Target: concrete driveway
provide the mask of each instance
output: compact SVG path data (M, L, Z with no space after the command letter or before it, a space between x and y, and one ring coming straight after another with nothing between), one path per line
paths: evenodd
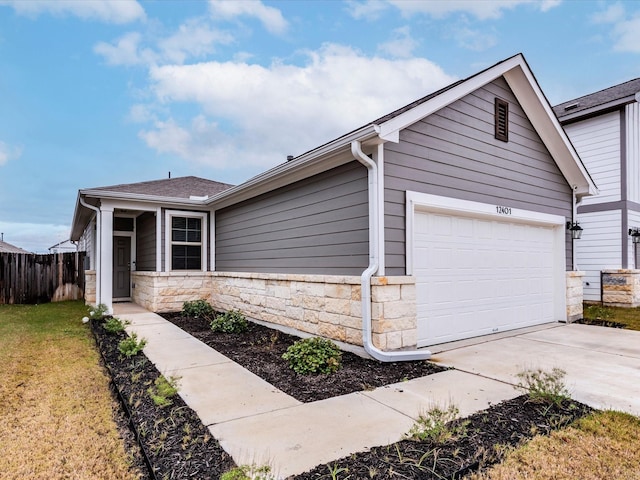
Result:
M477 338L472 345L461 343L444 345L434 354L433 361L462 371L513 384L518 382L516 375L525 369L540 368L548 371L557 366L567 372L565 382L573 398L596 408L621 410L640 417L640 332L610 328L575 324L553 324L540 328L500 338L488 337L481 344Z

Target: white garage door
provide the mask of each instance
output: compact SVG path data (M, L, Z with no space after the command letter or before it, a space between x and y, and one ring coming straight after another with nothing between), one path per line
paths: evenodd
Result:
M477 218L441 213L415 211L413 230L413 273L416 277L418 326L418 346L426 346L554 321L554 273L558 271L554 263L554 227L515 222L507 218Z

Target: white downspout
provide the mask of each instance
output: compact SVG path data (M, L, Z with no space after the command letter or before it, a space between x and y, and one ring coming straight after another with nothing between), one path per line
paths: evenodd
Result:
M577 209L576 192L575 194L576 186L572 190L572 222L577 222ZM572 263L574 271L579 271L578 267L576 257L577 259L576 252L576 241L572 239L571 249L572 251Z
M425 360L431 358L431 352L427 350L400 351L386 352L379 349L372 344L371 293L371 279L379 267L378 251L379 227L379 198L378 171L377 164L362 152L360 141L352 141L351 146L351 151L354 157L368 169L368 184L369 226L369 267L361 274L361 288L363 345L366 352L377 360L384 362Z
M96 245L95 251L96 277L96 297L95 302L97 306L102 303L101 294L101 282L100 278L101 266L101 228L100 209L85 202L81 195L79 197L79 201L81 205L96 212L96 239L95 237Z

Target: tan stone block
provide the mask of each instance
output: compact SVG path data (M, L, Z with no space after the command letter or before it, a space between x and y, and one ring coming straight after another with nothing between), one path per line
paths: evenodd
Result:
M352 288L350 285L340 284L326 284L324 289L326 297L333 299L351 299L352 292Z
M325 304L325 297L304 296L302 301L302 305L305 309L309 309L321 311L324 310Z
M362 305L361 301L351 301L350 304L350 316L361 318L362 316Z
M361 317L357 317L346 315L344 315L340 317L340 324L346 327L356 329L360 329L362 326L362 319Z
M346 335L345 328L341 326L327 323L321 322L317 324L317 329L318 335L335 340L342 341L346 341Z
M390 285L386 286L372 286L372 300L375 302L380 302L380 303L400 300L400 285Z
M372 334L372 342L375 347L383 351L387 349L386 334L379 334L376 333Z
M305 310L303 308L299 307L286 306L285 309L285 313L286 317L290 318L296 321L300 321L304 319Z
M359 285L352 285L351 288L351 299L355 301L361 301L361 286Z
M363 345L362 330L351 328L345 328L345 335L346 333L345 341L350 344L362 346Z
M384 317L384 311L383 304L377 303L372 303L371 308L371 315L372 319L383 319Z
M314 310L306 310L302 309L304 313L303 314L303 322L313 324L317 324L319 320L319 312Z
M415 303L411 302L399 301L385 302L383 306L384 312L384 319L394 319L406 317L416 317L416 307Z
M402 332L397 331L395 332L391 332L387 333L387 341L386 350L397 350L402 348Z
M405 330L401 332L402 336L402 348L417 348L417 329L412 329L410 330Z
M324 293L325 285L321 283L294 282L293 282L291 288L294 294L307 296L312 297L324 297Z
M350 315L351 311L351 301L343 299L335 298L325 298L324 301L324 307L326 311L330 313L334 313L344 315Z
M403 318L391 319L387 319L381 320L376 322L377 329L376 331L381 333L386 332L398 331L405 330L416 329L416 317L401 317Z
M415 302L416 298L416 286L414 285L402 285L401 288L401 300L406 301L411 301Z
M281 312L284 312L286 308L286 303L285 299L281 298L271 297L266 297L265 302L265 304L267 308Z
M325 323L337 325L341 325L341 320L342 316L340 314L336 314L324 311L320 311L319 314L318 319L319 323Z

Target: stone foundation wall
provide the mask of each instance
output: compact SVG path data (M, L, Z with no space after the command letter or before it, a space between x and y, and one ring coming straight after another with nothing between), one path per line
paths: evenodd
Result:
M86 304L95 305L96 299L96 270L85 270L85 280L84 299Z
M184 301L206 299L218 310L239 310L248 317L298 330L313 335L321 336L356 345L362 345L362 311L360 277L353 276L299 275L211 272L190 273L132 272L132 301L154 312L168 312L181 310ZM392 350L411 347L415 348L417 341L415 282L414 277L375 277L372 281L372 340L375 346L383 350Z
M160 313L181 311L185 301L203 299L211 303L212 285L212 272L188 272L178 273L148 272L132 272L132 301L151 311Z
M586 272L578 271L568 271L566 274L566 322L572 322L583 318L583 278Z
M609 306L635 307L640 306L640 270L622 269L618 270L602 270L602 297L603 305Z

